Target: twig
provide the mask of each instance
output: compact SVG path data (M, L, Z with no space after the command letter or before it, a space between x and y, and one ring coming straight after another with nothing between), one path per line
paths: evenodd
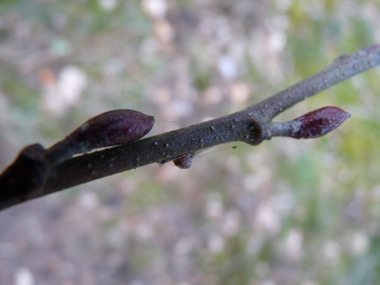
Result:
M40 145L31 146L24 149L12 165L8 167L0 177L0 209L4 209L22 202L107 176L153 163L157 163L169 160L175 160L186 169L192 162L185 159L192 159L196 153L206 148L229 142L241 141L255 146L265 140L269 140L274 136L287 136L298 138L310 131L307 126L300 134L299 129L299 121L284 123L272 122L272 119L295 104L355 75L380 65L380 46L371 46L361 50L355 54L342 56L336 59L331 65L314 75L269 98L236 113L199 124L113 147L73 157L54 167L45 166L49 160ZM41 176L33 179L39 182L32 187L26 187L28 176L23 183L15 183L16 177L23 171L23 167L27 170L23 172ZM40 171L35 171L31 166L34 162L39 167ZM327 133L325 127L318 127L323 134ZM349 115L341 115L338 120L346 119ZM329 132L333 129L330 125L326 125ZM31 156L24 153L39 153ZM25 164L25 156L28 163L26 168ZM331 124L337 123L330 120Z

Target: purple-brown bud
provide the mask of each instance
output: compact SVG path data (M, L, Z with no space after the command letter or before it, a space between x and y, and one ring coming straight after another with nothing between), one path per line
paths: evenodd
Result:
M174 160L173 161L174 165L182 169L189 169L191 167L193 160L194 155L192 154L186 154L188 155L184 155Z
M86 151L89 151L93 149L123 144L137 140L144 136L152 129L154 122L154 117L142 113L134 110L122 109L114 110L103 113L90 119L66 138L78 145L86 146Z
M51 147L48 151L50 160L52 164L58 164L74 155L91 151L95 149L129 143L139 139L146 135L152 128L154 123L154 117L142 113L134 110L124 109L120 109L118 110L114 110L103 113L90 119L65 138L65 139Z
M298 122L298 129L290 136L298 139L305 138L314 138L322 136L332 131L341 125L346 119L350 117L350 114L346 112L339 108L330 106L315 110L302 116L297 118L289 123L293 123Z

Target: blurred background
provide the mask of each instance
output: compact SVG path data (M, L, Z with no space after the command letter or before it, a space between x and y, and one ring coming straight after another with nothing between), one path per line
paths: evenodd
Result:
M256 147L241 144L221 145L197 156L190 170L180 170L170 163L163 166L151 165L89 183L0 212L0 284L30 285L39 284L181 284L260 284L265 285L288 284L379 284L380 270L380 111L380 67L332 88L292 108L277 120L287 120L327 105L337 106L351 113L352 117L333 133L315 140L274 139ZM47 147L61 139L89 118L107 110L122 108L134 109L155 116L157 121L151 135L179 128L238 111L319 71L341 54L354 52L370 44L380 43L380 5L378 1L334 0L309 1L295 0L277 1L255 0L180 0L91 0L69 1L45 0L1 0L0 6L0 169L4 169L25 145L38 142Z

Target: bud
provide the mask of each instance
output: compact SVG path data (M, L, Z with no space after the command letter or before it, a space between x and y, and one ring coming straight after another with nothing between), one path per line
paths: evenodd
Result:
M318 109L297 118L289 123L296 125L297 127L295 132L292 132L291 136L298 139L305 138L314 138L322 136L332 131L341 125L345 120L351 116L350 114L337 107L323 107L325 108Z
M123 144L134 141L144 136L152 129L154 122L154 117L142 113L137 111L125 109L120 109L106 112L92 118L81 126L66 138L73 142L74 144L83 148L80 152L86 152L97 148L106 147Z
M142 113L137 111L125 109L120 109L118 110L108 111L92 118L86 122L68 136L65 139L53 146L48 150L50 159L53 164L58 164L76 154L88 152L98 148L108 147L132 142L139 139L147 134L152 129L154 122L154 117Z
M193 160L194 154L186 154L174 160L173 161L174 165L180 168L181 169L189 169L191 167Z
M42 189L49 172L49 167L46 156L46 150L39 144L34 144L26 147L21 151L13 163L5 169L3 173L0 174L0 210L5 208L42 195Z

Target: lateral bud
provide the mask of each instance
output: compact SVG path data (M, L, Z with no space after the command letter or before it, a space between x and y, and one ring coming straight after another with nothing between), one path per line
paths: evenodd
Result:
M191 167L193 160L194 154L186 154L174 160L173 161L174 165L181 169L189 169Z
M289 124L287 129L288 133L284 135L300 139L316 138L325 135L330 132L334 130L338 127L347 119L352 115L339 108L330 106L328 107L320 108L297 118L285 124Z
M26 147L22 150L12 164L7 167L0 175L0 210L32 198L36 198L42 194L41 189L42 189L49 172L49 165L46 156L46 151L41 144L34 144Z
M124 144L135 141L143 137L152 129L154 122L154 117L142 113L134 110L124 109L117 110L114 110L103 113L90 119L65 138L65 139L52 146L48 151L49 159L52 164L55 165L59 164L76 154L89 152L95 149Z

